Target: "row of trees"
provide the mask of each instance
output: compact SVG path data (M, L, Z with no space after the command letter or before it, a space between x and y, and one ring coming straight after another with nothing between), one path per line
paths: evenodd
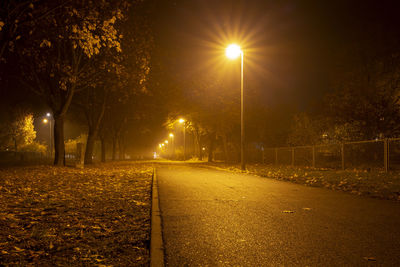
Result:
M107 140L112 140L114 156L118 143L121 151L124 133L128 120L133 117L136 110L132 107L138 94L147 93L146 85L150 69L150 52L152 45L152 38L146 17L138 12L146 4L141 1L113 0L109 1L75 0L27 0L23 1L5 0L0 5L0 54L1 64L15 69L15 74L23 78L21 82L44 101L51 110L54 118L54 142L55 152L54 165L64 165L64 124L67 114L75 114L74 118L86 124L88 133L85 158L85 163L91 163L95 140L100 138L104 147Z

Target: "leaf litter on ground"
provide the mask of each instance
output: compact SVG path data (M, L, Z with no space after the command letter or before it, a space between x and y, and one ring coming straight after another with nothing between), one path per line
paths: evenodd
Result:
M247 173L269 178L301 184L314 187L322 187L334 190L348 192L352 194L367 196L375 198L387 199L391 200L400 201L400 175L399 171L393 171L386 173L382 170L378 169L374 170L352 169L341 170L325 168L315 168L303 166L273 165L274 164L247 164L245 173ZM230 164L219 162L204 163L192 163L191 166L206 167L232 172L243 173L239 164Z
M94 165L82 170L73 168L44 166L0 168L0 263L7 266L83 266L136 266L149 265L149 245L152 169L151 164L128 162L116 162Z

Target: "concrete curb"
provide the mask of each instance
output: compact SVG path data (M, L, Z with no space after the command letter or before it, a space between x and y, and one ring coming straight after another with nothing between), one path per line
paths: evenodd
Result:
M159 205L158 184L157 179L156 170L154 167L153 171L152 188L152 197L151 220L151 226L150 249L150 267L164 267L164 250L162 234L161 215Z

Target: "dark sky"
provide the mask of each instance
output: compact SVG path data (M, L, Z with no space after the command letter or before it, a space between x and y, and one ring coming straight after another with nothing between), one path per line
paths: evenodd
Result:
M352 59L343 57L357 43L374 42L374 47L384 47L386 38L399 38L400 15L400 1L341 1L263 1L199 0L185 1L157 1L158 10L156 22L156 44L159 55L165 65L167 70L177 83L181 83L207 71L221 71L223 56L225 46L232 41L241 44L245 52L245 90L249 98L255 98L268 105L291 103L302 109L321 98L331 87L332 74L339 71L341 65L351 64Z

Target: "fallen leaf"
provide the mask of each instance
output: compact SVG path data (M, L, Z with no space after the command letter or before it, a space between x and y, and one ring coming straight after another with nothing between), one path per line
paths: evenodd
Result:
M283 213L294 213L294 211L288 210L284 210Z
M364 257L365 260L370 261L376 261L376 258L372 257Z
M21 252L25 251L25 249L17 248L19 247L14 246L14 248L16 251L17 252Z

